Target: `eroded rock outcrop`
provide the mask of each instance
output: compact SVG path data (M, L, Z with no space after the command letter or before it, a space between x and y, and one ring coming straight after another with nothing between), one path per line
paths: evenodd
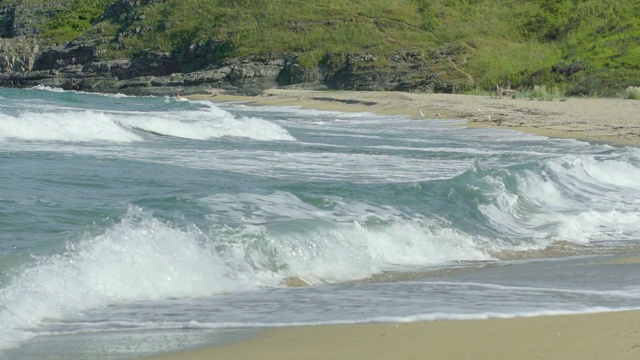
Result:
M177 47L172 53L149 50L136 52L124 59L105 59L100 52L100 44L115 40L97 37L89 40L78 40L59 45L39 46L37 40L47 18L70 3L58 2L25 5L21 2L0 6L0 59L0 86L15 86L24 87L42 85L76 90L141 94L204 93L214 88L234 93L254 95L267 88L284 87L296 87L316 89L384 90L452 92L473 86L475 80L460 67L474 50L463 42L425 53L415 50L400 51L383 62L374 55L368 54L327 55L314 69L303 66L294 55L276 52L266 55L229 59L223 54L228 44L223 40L213 40ZM115 0L96 21L110 21L122 25L118 37L136 36L147 30L128 27L137 19L144 17L143 6L165 0Z
M39 46L34 41L6 39L0 39L0 74L7 74L19 72L27 72L31 70L39 53Z

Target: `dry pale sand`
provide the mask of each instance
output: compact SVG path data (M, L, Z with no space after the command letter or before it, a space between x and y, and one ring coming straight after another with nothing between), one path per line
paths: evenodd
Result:
M286 360L295 359L350 359L354 360L399 359L441 359L445 360L466 359L540 359L613 360L640 359L640 311L625 311L621 312L526 318L448 321L440 322L429 322L323 326L278 329L264 332L253 339L235 344L165 355L152 358L153 360L238 359Z
M619 359L640 359L640 310L605 313L506 319L464 320L456 321L298 327L269 330L250 340L234 344L159 356L155 360L232 359L363 359ZM577 138L592 141L631 145L640 145L640 101L616 99L569 99L565 101L543 101L482 96L375 92L329 92L286 90L269 90L259 97L236 97L223 94L190 97L215 101L244 101L267 105L293 105L310 108L345 111L363 111L388 114L403 114L422 119L421 110L426 118L444 118L467 119L470 126L496 126L549 136ZM640 258L633 257L622 260L626 263L636 263Z
M512 129L546 136L572 138L596 142L602 142L620 145L640 145L640 100L586 98L569 98L565 100L542 101L520 98L446 94L420 94L396 92L355 92L270 89L259 96L251 97L232 96L220 94L189 97L214 101L243 101L267 105L292 105L323 110L354 111L363 111L382 114L407 115L417 119L435 119L440 118L468 120L468 126L479 127L496 127Z

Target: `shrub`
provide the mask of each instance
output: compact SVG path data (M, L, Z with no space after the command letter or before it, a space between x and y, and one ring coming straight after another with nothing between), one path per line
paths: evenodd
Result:
M113 1L108 0L73 0L67 9L59 11L45 23L45 29L41 39L48 43L62 43L70 41L77 37L89 29L96 18L103 13L108 4Z

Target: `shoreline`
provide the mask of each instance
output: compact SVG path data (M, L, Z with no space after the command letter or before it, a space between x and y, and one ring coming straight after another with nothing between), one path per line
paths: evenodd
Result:
M423 321L416 322L309 326L266 329L250 339L225 345L182 351L145 358L149 360L232 359L352 359L356 360L397 359L613 359L640 359L640 310L621 311L563 315L548 315L502 319ZM244 102L257 105L290 106L321 110L366 112L390 115L404 115L416 119L466 119L469 127L509 129L543 136L574 139L622 146L627 145L640 146L640 101L616 99L576 99L545 101L466 95L432 94L329 92L286 90L267 90L263 95L255 97L234 96L223 94L187 96L191 99L218 102ZM623 265L640 263L640 257L632 256L613 260L603 265Z
M637 335L640 321L640 310L623 311L583 314L472 320L429 321L424 322L305 326L267 330L246 341L214 347L186 351L144 358L148 360L243 359L285 360L302 359L343 359L366 360L407 359L586 359L640 359L640 339Z
M519 98L450 94L421 94L394 92L367 92L270 89L255 97L229 95L222 93L213 93L209 95L187 95L189 99L216 102L245 102L258 105L283 106L298 106L302 108L322 110L352 112L368 112L385 115L402 115L417 119L457 119L466 120L466 126L477 128L493 128L514 130L526 133L556 138L568 138L597 143L605 143L618 146L640 146L640 100L592 98L569 98L565 100L542 101Z

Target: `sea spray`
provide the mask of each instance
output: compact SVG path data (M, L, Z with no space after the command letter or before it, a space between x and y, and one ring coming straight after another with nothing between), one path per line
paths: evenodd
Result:
M250 117L233 114L207 102L188 102L186 109L172 104L164 105L162 109L158 109L144 102L139 106L152 111L129 110L125 111L113 106L105 106L101 109L85 108L89 103L78 101L70 101L63 107L53 107L47 100L35 99L27 106L19 102L3 108L0 112L0 140L14 140L74 142L108 141L125 143L142 140L150 135L160 135L195 140L207 140L228 137L246 138L263 141L296 141L287 130L276 124L259 117ZM87 97L92 98L98 96L94 94L77 94L62 92L59 96Z
M176 109L166 112L158 112L139 114L122 114L119 120L124 126L155 134L195 140L206 140L227 137L249 138L254 140L269 141L277 140L286 141L296 141L294 137L289 134L287 130L276 124L258 117L236 116L209 103L205 103L201 106L192 108L187 111Z
M0 338L0 348L10 346L14 343L30 336L30 330L46 319L60 319L71 316L76 316L89 309L120 303L176 297L195 297L227 292L254 289L260 286L259 282L248 273L235 274L217 254L202 241L202 235L195 229L180 230L157 219L136 207L130 207L123 220L100 235L83 239L76 243L70 243L63 254L39 257L34 265L28 267L7 286L0 290L0 321L3 325Z
M566 156L559 159L551 160L538 169L515 172L500 171L484 177L483 181L493 189L484 193L489 200L479 205L479 209L495 229L496 233L507 234L511 237L523 239L529 238L546 239L550 241L570 241L581 243L611 239L633 239L640 231L640 212L637 207L640 199L635 193L639 185L632 180L640 168L631 164L614 159L606 159L598 160L591 156ZM609 174L615 169L621 172L614 178Z
M85 311L110 305L175 298L193 298L217 294L284 286L286 277L295 277L309 283L337 282L361 279L386 270L396 270L400 267L443 263L454 260L485 260L489 257L477 249L469 237L448 229L431 230L425 224L400 222L379 226L364 226L356 222L349 223L313 222L306 224L302 220L273 221L261 226L243 225L235 228L214 226L206 232L193 225L179 226L160 220L139 207L131 206L121 220L97 236L93 235L68 244L65 253L38 257L34 264L28 267L0 291L3 340L0 347L8 347L31 336L31 331L43 322L78 316Z
M83 111L70 111L58 113L42 113L28 112L15 116L0 114L0 140L55 141L80 142L103 141L121 142L125 143L142 140L139 136L123 128L110 116L104 113L87 110Z

